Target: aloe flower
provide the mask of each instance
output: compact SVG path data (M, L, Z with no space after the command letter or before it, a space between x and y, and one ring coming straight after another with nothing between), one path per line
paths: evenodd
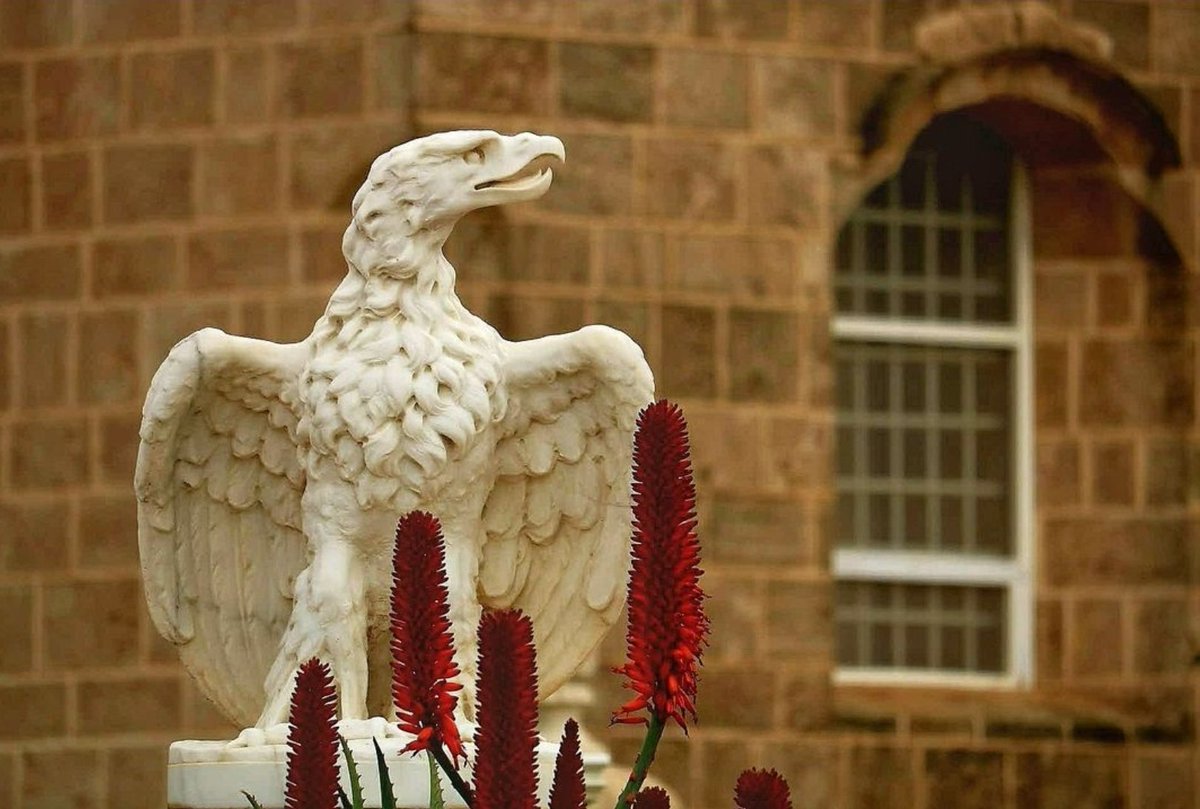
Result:
M454 716L460 684L453 679L458 676L448 612L448 591L443 537L438 519L427 512L415 511L402 517L397 526L393 558L393 578L391 600L392 695L400 728L417 737L405 747L405 751L439 750L443 744L457 762L465 757Z
M555 765L553 780L549 796L549 809L586 809L586 788L583 769L578 723L573 719L567 719Z
M628 589L627 663L616 671L624 675L635 696L614 713L614 722L645 723L647 718L635 715L643 709L661 725L671 718L686 731L685 716L695 719L697 670L710 626L704 611L704 594L700 587L699 544L696 532L695 499L686 422L679 407L662 399L640 413L634 440L632 567Z
M742 772L735 787L735 805L740 809L792 809L789 787L785 779L775 770L748 769Z
M478 638L478 729L476 733L476 757L474 769L474 809L535 809L537 781L535 762L538 741L537 724L537 677L532 623L528 617L515 610L484 613L480 624Z
M337 752L338 741L335 723L336 692L331 672L327 664L313 657L302 665L297 676L290 706L285 805L287 809L332 809L337 805L338 782Z
M670 805L669 797L666 791L660 787L648 787L641 790L636 794L633 805L633 809L669 809Z

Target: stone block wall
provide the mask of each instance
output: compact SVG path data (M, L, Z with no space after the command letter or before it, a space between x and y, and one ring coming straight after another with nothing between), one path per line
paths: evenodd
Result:
M469 216L447 246L465 303L515 339L601 322L625 329L645 347L663 394L683 403L692 428L713 632L692 740L668 734L658 769L687 807L728 806L736 773L754 763L778 767L792 782L797 807L1196 807L1194 637L1200 603L1195 556L1197 174L1200 143L1200 8L1172 0L1062 0L1048 5L936 0L186 0L9 0L0 5L0 605L0 710L0 800L11 806L159 807L164 745L175 737L229 734L149 626L139 591L131 484L140 403L151 374L174 341L204 324L279 340L304 337L344 269L338 251L349 199L375 153L414 134L462 126L555 133L567 143L568 161L541 202ZM828 512L832 497L831 248L840 222L869 183L895 168L903 139L875 141L866 125L880 109L927 122L943 100L985 91L998 75L959 70L975 56L1005 50L1081 55L1132 83L1183 156L1162 178L1128 156L1162 150L1113 95L1097 120L1076 109L1078 141L1034 134L1022 142L1030 162L1036 304L1037 678L1032 691L985 692L833 686ZM600 674L594 728L622 758L631 757L637 734L602 727L619 694L615 678ZM1024 73L1005 87L1061 109L1074 103L1069 83ZM892 81L933 68L951 73L938 95L903 95ZM620 637L601 650L606 663L620 659Z

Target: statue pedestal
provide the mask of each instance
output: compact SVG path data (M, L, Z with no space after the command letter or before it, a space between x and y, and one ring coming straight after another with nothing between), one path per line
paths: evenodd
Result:
M222 741L179 741L170 745L167 780L167 804L170 809L248 809L249 804L242 791L252 794L264 809L284 809L287 748L285 744L232 748ZM394 787L398 808L427 807L429 794L428 763L425 754L400 753L406 740L381 738L379 742ZM361 777L366 807L381 807L376 755L370 739L358 739L348 742ZM546 806L558 745L543 741L538 748L539 785L539 805ZM585 778L590 788L602 782L609 756L584 752ZM447 807L466 807L442 774L442 788ZM339 754L342 787L349 793L349 783L344 761ZM470 782L469 766L463 769L464 779ZM472 746L467 744L468 757L474 754Z

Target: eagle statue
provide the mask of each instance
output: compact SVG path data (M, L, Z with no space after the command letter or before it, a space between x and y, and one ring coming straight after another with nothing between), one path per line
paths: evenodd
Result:
M455 271L442 250L457 221L473 209L539 198L552 184L551 162L564 160L563 144L551 136L460 131L430 135L395 147L376 159L352 204L352 219L341 242L348 269L310 335L299 343L279 344L203 328L176 344L154 376L143 411L135 479L141 564L150 615L158 631L174 644L201 689L231 721L244 728L276 728L286 721L293 678L301 663L315 655L332 666L343 721L394 716L390 696L389 619L392 545L398 516L419 508L435 514L444 528L452 630L462 677L461 721L469 727L475 711L476 630L483 608L519 608L533 619L542 698L569 679L617 617L624 600L630 537L630 463L636 414L653 398L653 377L639 347L623 333L603 326L513 343L466 309L455 293Z

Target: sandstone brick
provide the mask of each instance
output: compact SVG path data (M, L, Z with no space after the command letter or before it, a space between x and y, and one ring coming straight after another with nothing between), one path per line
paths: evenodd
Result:
M192 212L192 188L194 180L192 146L185 144L129 144L110 146L103 152L104 170L104 217L107 222L120 224L145 221L186 219Z
M0 48L11 48L18 49L62 46L70 43L73 29L71 0L42 0L36 3L8 2L0 5Z
M415 0L415 11L422 16L441 17L456 20L476 18L508 23L531 24L548 24L554 19L557 6L562 5L552 0Z
M712 500L710 521L704 536L706 556L719 564L748 564L768 566L794 565L805 560L807 554L804 534L805 512L800 504L792 502L777 502L717 496Z
M1173 340L1094 340L1084 345L1081 375L1086 383L1087 396L1081 397L1080 414L1084 424L1113 426L1120 425L1142 426L1188 424L1193 417L1194 349L1190 344Z
M786 37L788 28L788 4L767 0L750 0L739 2L732 0L699 0L695 12L697 33L703 37L715 37L723 39L755 39L772 40Z
M833 448L833 432L830 426L802 418L778 417L770 420L763 449L766 485L772 489L788 491L803 488L821 490L830 483L832 471L829 463Z
M1186 756L1168 755L1148 756L1135 757L1133 768L1139 799L1136 805L1139 809L1188 809L1193 806L1193 788L1194 780L1192 763Z
M1052 585L1088 585L1183 584L1188 581L1191 556L1183 523L1172 520L1077 518L1053 518L1046 521L1042 539L1045 576Z
M684 126L722 128L742 128L748 124L748 62L743 55L670 49L663 53L663 116L667 123Z
M140 415L136 408L131 408L128 413L106 415L99 418L100 447L99 472L101 482L124 485L132 480L137 452Z
M469 284L481 281L501 281L512 274L510 242L519 229L509 224L497 208L490 208L475 213L459 223L446 246L445 254L457 270L460 284Z
M0 303L29 302L43 300L69 300L79 297L81 290L81 274L79 248L74 244L20 248L0 249Z
M146 731L169 731L181 725L181 693L177 677L158 677L115 680L87 681L80 683L78 691L80 732L86 734L104 734Z
M1099 809L1127 805L1126 786L1122 777L1120 760L1115 757L1089 754L1055 753L1019 754L1017 761L1017 805L1045 807L1051 809Z
M662 335L663 365L657 379L657 385L664 395L675 398L710 398L716 395L716 351L714 335L715 316L712 310L697 307L665 306L662 311Z
M93 175L90 157L84 152L70 152L43 156L41 169L42 189L42 222L48 229L72 229L88 227L92 221Z
M196 330L209 326L213 326L229 331L233 330L232 308L226 304L211 302L190 302L179 304L161 304L155 307L150 316L148 353L149 367L156 367L177 342Z
M1133 505L1136 495L1136 481L1134 463L1134 446L1130 441L1115 441L1093 445L1091 467L1093 471L1092 488L1092 499L1099 506Z
M848 809L905 809L916 804L913 767L908 750L879 747L853 747L849 753L851 773L870 773L870 777L851 778L846 786L845 805Z
M341 242L345 228L338 226L320 226L302 230L300 238L300 264L302 277L307 281L336 281L345 276L347 269L341 248Z
M632 204L633 182L633 147L631 139L625 136L595 135L572 135L567 138L568 158L567 163L554 167L555 176L552 190L538 203L548 209L568 213L598 215L628 213Z
M92 287L89 294L98 299L121 296L154 296L177 289L180 282L176 245L174 239L168 236L137 236L131 237L100 238L94 242L92 257Z
M575 10L579 26L584 30L620 33L657 34L684 33L687 23L686 7L673 0L575 0Z
M293 342L302 340L310 334L316 321L325 309L329 296L323 292L313 294L290 295L275 302L273 309L274 317L274 327L267 336L272 340L284 342Z
M847 65L844 91L847 127L851 133L867 132L870 112L884 99L886 91L896 74L894 68L869 64L851 63Z
M710 598L705 608L711 622L709 646L705 653L705 661L711 663L736 662L761 656L764 645L761 630L764 625L765 601L762 585L754 579L706 575L704 579L704 588Z
M0 738L8 740L60 737L66 733L66 691L62 684L48 682L33 684L12 684L0 685L0 708L7 720L0 724Z
M198 210L200 214L223 216L268 212L279 208L278 180L279 174L277 141L272 134L253 135L222 137L205 143L200 147L199 190Z
M1081 271L1055 271L1035 274L1035 325L1039 330L1054 329L1077 329L1086 323L1088 312L1088 280Z
M10 348L14 343L12 328L6 320L0 319L0 411L4 411L13 407L13 401L15 394L14 386L12 382L14 370L10 361Z
M567 298L555 298L501 294L493 296L489 302L490 316L484 316L509 340L522 340L575 330L583 324L584 319L582 302L575 297Z
M226 74L230 77L225 83L219 105L225 120L231 123L253 123L268 120L272 114L268 81L270 58L267 48L262 46L247 46L243 47L232 47L219 54L224 61Z
M700 505L710 504L710 500L702 495L704 491L710 489L718 491L735 490L739 491L754 490L761 491L764 482L761 433L764 417L756 413L737 410L699 410L692 408L688 414L693 457L694 479L702 493ZM657 381L661 392L661 376Z
M1004 761L1001 753L961 750L930 750L925 753L925 765L928 788L928 805L933 806L951 805L965 809L989 809L1004 804Z
M1037 450L1038 505L1043 508L1052 508L1077 504L1081 501L1082 492L1080 448L1075 440L1061 440L1057 441L1043 440L1038 443Z
M834 64L829 62L778 56L761 56L754 59L754 78L760 99L761 118L757 123L764 131L805 137L828 137L835 132L834 87Z
M297 21L296 0L258 0L252 3L245 3L238 0L205 0L194 8L194 23L197 33L203 35L236 34L257 34L288 29L294 27ZM316 3L318 7L330 4Z
M790 225L805 228L819 227L826 172L824 159L820 154L777 145L767 145L752 149L749 157L748 182L754 192L750 196L750 215L753 220L769 224Z
M138 617L142 594L137 578L124 581L76 582L48 585L45 589L45 610L43 632L47 665L53 668L73 668L129 665L136 660L138 647Z
M304 118L358 113L363 107L363 50L361 41L356 38L338 38L325 40L309 40L282 45L279 55L279 77L280 111L287 118Z
M1104 327L1118 327L1130 324L1134 317L1136 282L1127 272L1110 272L1096 275L1096 304L1097 308L1096 319L1097 324Z
M347 0L339 3L316 3L308 6L309 23L314 26L343 26L350 22L359 23L373 23L391 21L401 23L407 22L411 17L414 4L408 0Z
M1036 399L1035 403L1036 423L1038 427L1064 426L1067 422L1069 405L1068 382L1071 365L1066 344L1061 341L1038 341L1035 348L1035 379Z
M374 79L374 107L381 109L409 112L414 94L413 69L414 37L407 31L396 32L390 31L374 36L369 52L371 60L368 72ZM339 6L329 5L322 7L341 11Z
M65 568L68 560L68 509L65 501L19 498L0 502L0 571L17 573L54 571Z
M81 316L78 373L78 389L81 400L88 404L105 404L132 400L143 392L139 378L140 362L140 314L135 310L108 310L85 313Z
M0 585L0 630L3 634L4 643L0 645L0 672L8 673L29 671L33 666L33 597L31 585L23 584L15 585Z
M30 229L32 221L32 175L29 163L25 158L0 159L0 234L6 234L26 232Z
M24 104L25 87L29 72L20 62L0 62L0 143L15 143L23 140L29 125L25 115Z
M102 764L97 750L48 750L44 751L24 751L21 755L24 774L21 796L25 806L61 807L75 809L103 809L102 799L99 789Z
M130 124L134 129L155 130L210 125L214 119L215 56L211 49L200 48L177 51L137 53L131 58L130 79Z
M365 179L371 163L380 153L393 146L402 138L389 127L354 125L310 129L297 133L292 141L288 168L291 206L302 209L332 209L342 213L347 212L354 194Z
M656 288L661 285L665 260L665 246L662 234L651 231L610 229L604 231L601 237L600 277L606 287L622 286Z
M83 483L87 478L88 471L87 452L87 425L81 418L63 418L16 423L11 434L10 478L14 488L51 488Z
M1188 450L1181 440L1156 440L1148 443L1144 454L1145 464L1143 479L1145 487L1145 501L1148 506L1182 506L1187 501L1189 478Z
M1035 256L1073 258L1128 255L1132 250L1136 239L1137 215L1133 202L1110 178L1092 173L1036 172L1032 173L1032 194L1040 209L1056 211L1060 214L1052 218L1033 217L1033 245Z
M1152 60L1158 70L1170 73L1194 73L1200 70L1200 10L1193 7L1173 5L1156 10L1155 27L1152 37Z
M1190 634L1187 602L1182 599L1154 599L1138 603L1135 608L1133 660L1135 669L1138 673L1159 674L1181 674L1187 671L1195 655L1194 640Z
M178 36L181 29L181 12L179 3L156 0L112 0L108 2L83 4L81 28L84 42L120 42L144 39L168 38Z
M21 404L27 409L64 404L67 400L67 387L65 383L68 351L71 336L70 320L66 314L54 312L35 312L19 315L16 322L19 339L19 359L21 370Z
M1037 602L1036 619L1037 623L1036 648L1037 672L1039 680L1056 680L1063 676L1064 646L1063 606L1061 601L1044 599Z
M707 666L700 673L697 710L704 718L705 726L765 730L774 724L774 671L770 668L737 668L723 669Z
M801 322L794 314L780 312L733 309L730 313L728 357L730 368L730 396L735 400L781 402L795 401L797 394Z
M911 51L914 46L914 29L919 20L926 14L926 4L924 0L893 0L881 6L882 45L886 50L897 51Z
M545 114L549 109L548 86L549 48L545 42L506 38L431 33L422 35L418 41L416 86L418 107L426 109L523 114Z
M553 283L585 284L589 278L589 233L581 228L534 225L529 225L513 229L508 246L508 265L511 269L508 277L516 281L537 281Z
M1105 599L1084 599L1076 602L1071 612L1071 635L1073 642L1070 651L1071 671L1077 676L1108 676L1121 674L1124 664L1124 648L1120 641L1122 620L1121 602Z
M801 42L812 45L864 49L870 47L875 26L875 6L868 0L844 0L836 3L806 2L799 4L798 37Z
M777 655L782 659L812 662L832 659L832 596L827 582L792 581L768 581L766 591L766 650L768 655Z
M198 289L246 288L260 286L282 286L288 283L289 252L287 234L282 228L269 227L240 230L229 230L199 233L189 238L187 246L188 257L186 283L189 288Z
M652 368L657 367L657 356L650 356L653 329L651 324L650 305L642 303L632 303L623 301L599 300L596 304L596 315L595 322L615 328L629 335L647 354L646 359Z
M558 50L561 71L559 104L565 115L625 122L646 122L652 118L653 111L655 50L645 47L598 44L577 44Z
M738 181L736 154L731 146L723 142L664 139L653 139L646 144L646 196L639 206L646 213L690 220L729 220L735 216Z
M799 806L812 807L831 807L836 805L839 786L839 751L833 745L806 740L777 742L765 746L756 766L773 769L785 775L791 789L793 799Z
M715 796L725 797L733 795L733 786L741 772L757 763L749 737L744 735L741 739L704 740L698 747L698 797L702 802L706 796L712 796L713 805L717 805Z
M1177 268L1154 267L1145 279L1144 323L1148 332L1174 335L1187 328L1190 311L1195 305L1195 301L1200 299L1193 290L1194 285L1190 278L1177 273Z
M166 804L166 784L167 760L166 751L161 745L142 748L116 748L108 751L107 795L109 809L159 809Z
M61 58L36 62L34 74L35 128L38 140L47 141L98 136L112 133L117 129L120 113L120 84L118 63L116 57L96 57L92 58Z

